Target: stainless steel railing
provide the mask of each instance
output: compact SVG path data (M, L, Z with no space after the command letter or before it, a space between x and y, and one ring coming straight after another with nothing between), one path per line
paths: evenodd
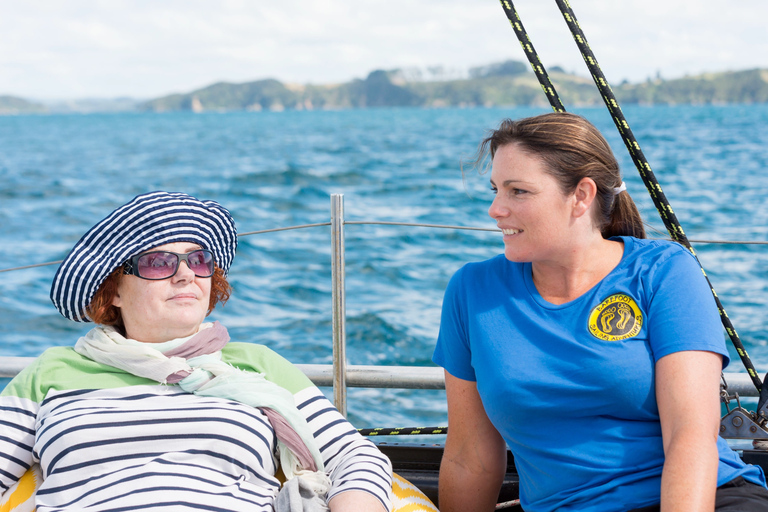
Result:
M343 365L345 390L350 387L367 388L428 389L444 389L444 376L442 368L434 367L407 366L359 365ZM297 364L296 366L311 379L314 384L320 386L329 386L338 385L335 375L336 371L333 365L323 364ZM749 396L754 397L759 396L749 376L743 373L728 372L724 374L730 393L737 392L741 397ZM0 357L0 378L11 378L33 361L33 357L7 357Z
M347 377L346 358L346 305L345 282L345 248L344 225L344 203L342 194L331 194L331 249L332 271L332 303L333 388L334 404L343 416L347 417L346 381Z
M344 226L370 224L484 231L498 231L497 229L444 225L374 221L346 221L344 217L344 207L343 194L331 194L331 222L309 224L241 233L240 236L331 225L331 253L333 337L333 365L309 364L297 364L299 368L318 386L333 386L334 403L341 413L347 415L347 387L419 389L444 389L444 376L442 368L434 367L362 365L348 365L346 359L345 245ZM729 392L745 396L759 396L748 375L740 373L725 373ZM12 378L35 359L31 357L0 357L0 378ZM4 272L60 263L52 262L6 269L0 269L0 273ZM736 242L701 240L689 240L695 243L765 243L761 242Z
M362 365L345 365L343 367L345 373L344 382L346 387L378 388L417 389L444 389L444 383L443 368L433 367L404 366ZM333 386L337 383L335 365L323 364L297 364L296 366L318 386ZM14 357L6 356L0 358L0 378L12 378L33 361L35 357Z

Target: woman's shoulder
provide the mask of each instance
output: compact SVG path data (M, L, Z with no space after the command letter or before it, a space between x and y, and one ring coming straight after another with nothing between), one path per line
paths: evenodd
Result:
M477 268L490 268L508 264L516 264L507 259L503 253L494 256L485 260L469 262L464 265L464 267Z
M487 260L466 263L455 272L449 281L446 291L446 296L461 295L474 296L495 290L500 286L511 286L515 283L521 282L524 278L524 263L513 262L507 259L503 253Z
M679 287L708 291L705 275L699 262L693 252L676 242L665 240L654 240L626 238L625 255L620 265L619 272L632 276L639 276L648 291Z
M46 378L57 370L57 368L66 367L68 362L73 355L78 356L71 347L53 347L47 349L19 372L2 391L3 396L15 396L28 399L38 403L45 397L45 392L40 392L39 387L40 379Z
M274 357L279 358L283 358L278 353L265 345L256 343L242 342L235 342L233 341L226 344L222 351L225 356L244 357L249 357L270 358Z
M679 243L669 240L647 239L640 239L632 237L620 237L625 245L625 259L630 261L635 260L639 260L648 265L658 265L673 262L681 262L694 263L697 267L696 259L693 253Z
M501 272L507 272L518 267L522 267L522 263L513 262L507 259L504 254L500 254L486 260L470 262L466 263L456 271L455 275L460 276L469 276L475 278L480 275L487 274L495 274Z
M45 399L50 391L62 391L78 389L101 389L121 387L138 384L153 383L150 380L135 376L113 367L96 362L76 352L73 347L58 346L47 349L19 373L8 385L4 391L5 394L12 394L29 398L38 403Z
M664 253L667 252L673 253L678 252L689 252L686 248L679 243L675 241L663 239L637 238L629 236L622 236L613 238L620 239L626 243L632 244L633 250Z
M37 359L41 361L52 361L61 360L80 359L84 357L75 351L73 346L56 346L45 349L43 352Z
M261 373L267 379L294 393L313 385L300 369L285 358L270 348L262 344L243 342L230 342L222 350L222 357L223 361L243 370Z
M44 372L53 368L78 368L80 364L92 362L91 360L79 354L70 346L54 346L46 349L29 364L29 371Z

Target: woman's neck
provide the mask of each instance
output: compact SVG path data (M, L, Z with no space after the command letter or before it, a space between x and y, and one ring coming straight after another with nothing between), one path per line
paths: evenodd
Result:
M558 305L566 303L576 299L588 291L609 274L621 261L623 254L623 242L604 239L600 236L599 240L591 241L581 247L572 248L556 260L536 262L532 262L532 274L533 282L542 298L548 302Z

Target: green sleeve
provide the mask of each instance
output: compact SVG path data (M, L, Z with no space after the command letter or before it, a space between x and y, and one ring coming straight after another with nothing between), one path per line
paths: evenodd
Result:
M45 399L49 391L62 391L80 389L103 389L145 384L158 384L147 378L138 377L116 368L98 363L75 352L72 347L55 347L47 350L19 373L4 389L0 395L7 396L15 396L32 400L38 403Z

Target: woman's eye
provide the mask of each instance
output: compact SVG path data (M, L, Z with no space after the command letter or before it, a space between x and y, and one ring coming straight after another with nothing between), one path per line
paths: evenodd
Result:
M490 189L493 193L493 194L497 194L498 193L498 189L497 188L492 186Z
M515 195L519 195L527 193L527 191L521 189L513 188L512 190L512 194Z
M155 268L164 267L168 266L172 264L170 260L158 255L147 257L143 263L146 266Z

